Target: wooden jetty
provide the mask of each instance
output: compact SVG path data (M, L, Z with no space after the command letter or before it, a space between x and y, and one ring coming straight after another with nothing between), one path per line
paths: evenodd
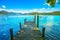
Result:
M38 15L37 18L37 26L34 21L26 21L26 18L24 21L24 25L22 26L20 22L20 29L18 33L17 33L15 37L13 37L13 32L10 28L11 36L11 40L44 40L44 34L45 28L42 29L43 32L41 33L38 27L39 23L39 19L38 21L39 17Z

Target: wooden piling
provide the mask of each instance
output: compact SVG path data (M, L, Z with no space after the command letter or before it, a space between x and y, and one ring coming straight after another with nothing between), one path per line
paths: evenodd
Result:
M13 40L13 29L11 27L10 32L10 36L11 40Z
M37 27L39 27L39 15L37 15Z
M36 23L36 15L34 15L34 23Z
M22 29L21 25L21 21L20 24L20 29Z
M24 25L26 22L26 17L24 20Z
M45 26L42 30L42 40L45 40Z

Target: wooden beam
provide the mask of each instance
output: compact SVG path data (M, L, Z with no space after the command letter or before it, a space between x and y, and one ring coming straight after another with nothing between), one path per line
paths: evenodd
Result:
M22 26L20 21L20 30L21 29L22 29L21 25Z
M10 36L11 40L13 40L13 30L14 29L10 28Z
M39 27L39 15L37 15L37 27Z
M26 17L24 20L24 25L26 22Z
M34 22L36 25L36 15L34 15Z
M42 30L42 40L45 40L45 26Z

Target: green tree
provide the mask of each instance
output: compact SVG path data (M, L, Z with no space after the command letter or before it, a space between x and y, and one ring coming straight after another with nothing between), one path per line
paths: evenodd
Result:
M55 6L57 0L46 0L47 4L53 7ZM60 2L57 3L60 4Z

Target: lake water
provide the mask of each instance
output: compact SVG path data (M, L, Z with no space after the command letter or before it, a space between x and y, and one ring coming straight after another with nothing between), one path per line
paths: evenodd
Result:
M0 40L10 40L10 34L9 29L12 28L13 28L14 36L16 35L16 34L19 30L20 29L19 24L21 22L23 26L24 24L24 19L27 18L27 21L33 21L34 20L34 16L32 15L28 16L30 15L24 15L14 16L10 16L4 15L6 16L0 16ZM59 40L60 38L60 34L59 36L60 32L60 16L50 16L52 15L48 16L49 15L44 16L40 15L39 20L39 28L41 32L42 30L42 28L45 27L46 28L45 33L46 38L45 36L46 40L50 39L50 40L54 39L52 40Z

